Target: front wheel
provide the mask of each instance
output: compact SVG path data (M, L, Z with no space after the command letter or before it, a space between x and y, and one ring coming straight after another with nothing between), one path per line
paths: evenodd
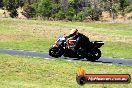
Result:
M95 49L97 50L94 50L89 53L88 54L86 58L88 61L93 61L91 62L98 60L101 56L101 51L99 49Z
M56 58L61 57L63 55L63 51L59 48L55 47L51 47L49 50L49 55Z

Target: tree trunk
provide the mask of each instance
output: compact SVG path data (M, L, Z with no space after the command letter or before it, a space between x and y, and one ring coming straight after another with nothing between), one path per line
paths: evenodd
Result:
M65 13L67 13L68 5L68 0L61 0L61 5L64 12Z
M113 0L109 0L110 6L110 15L112 18L113 23L114 22L115 16L115 14L113 10L114 9L113 4L114 4Z

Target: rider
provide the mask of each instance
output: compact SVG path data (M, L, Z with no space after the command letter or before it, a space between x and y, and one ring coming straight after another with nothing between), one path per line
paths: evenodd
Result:
M75 46L73 50L76 52L80 51L79 50L80 47L82 51L83 50L86 50L89 46L90 48L90 43L89 38L82 34L78 32L78 29L71 29L70 34L69 36L66 36L66 38L72 38L76 40Z

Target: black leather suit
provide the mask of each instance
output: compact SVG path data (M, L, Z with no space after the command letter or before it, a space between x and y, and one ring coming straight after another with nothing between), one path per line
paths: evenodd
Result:
M91 44L89 40L89 38L84 35L80 33L79 32L77 36L76 34L73 38L72 36L74 35L70 35L65 38L70 38L71 37L76 40L75 47L74 46L74 51L78 51L80 47L82 51L83 50L86 50L89 46L90 48L90 44Z

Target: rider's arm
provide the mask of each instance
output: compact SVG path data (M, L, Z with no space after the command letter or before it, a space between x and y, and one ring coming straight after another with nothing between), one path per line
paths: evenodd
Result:
M65 38L69 38L73 36L73 34L69 34L71 35L65 36Z
M81 37L78 37L76 40L75 46L74 49L75 51L79 51L78 50L81 46L81 40L82 42Z

